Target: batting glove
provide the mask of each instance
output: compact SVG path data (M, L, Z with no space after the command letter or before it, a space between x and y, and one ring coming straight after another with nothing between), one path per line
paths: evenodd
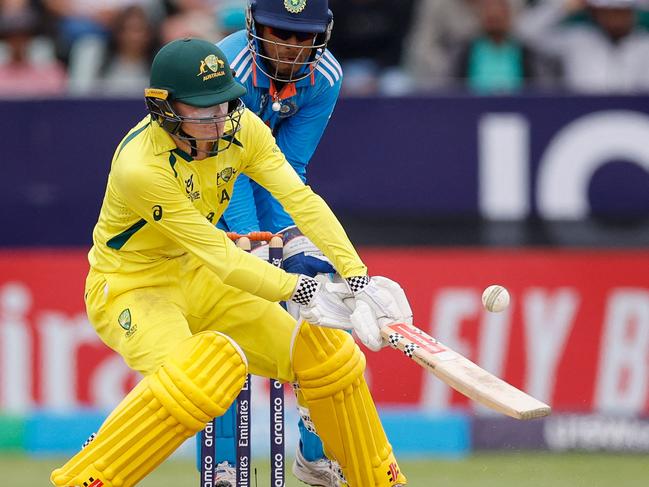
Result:
M402 288L396 282L384 277L378 276L370 278L366 276L359 276L346 279L353 294L354 300L346 299L345 302L353 308L353 312L350 316L352 326L355 334L363 344L373 351L379 351L384 345L380 332L383 326L397 322L402 323L412 324L412 311L404 292Z
M324 276L318 276L314 278L304 275L300 275L295 290L289 301L299 304L299 314L301 318L314 325L340 329L351 329L350 308L344 303L343 299L352 297L347 284L343 282L337 283L331 282Z

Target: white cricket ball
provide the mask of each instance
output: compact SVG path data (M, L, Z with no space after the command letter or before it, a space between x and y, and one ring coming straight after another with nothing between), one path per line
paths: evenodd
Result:
M500 312L508 307L510 300L509 292L503 286L497 285L491 285L485 289L482 295L482 301L484 308L491 312Z
M276 101L272 103L272 109L275 113L276 112L280 111L281 107L282 107L280 103Z

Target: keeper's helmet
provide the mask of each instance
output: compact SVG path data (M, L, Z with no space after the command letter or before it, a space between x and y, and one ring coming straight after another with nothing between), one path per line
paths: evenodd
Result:
M212 43L201 39L187 38L173 41L162 47L153 60L150 77L150 87L145 90L145 101L152 118L168 133L188 142L192 149L192 156L196 155L198 141L214 141L208 154L213 155L229 147L240 128L240 120L245 106L240 98L246 93L246 89L234 79L226 57L220 49ZM202 118L185 117L178 114L173 105L175 100L194 107L205 108L228 102L227 114L221 116ZM192 137L183 130L182 125L185 122L196 124L212 124L223 127L216 139Z
M328 6L328 0L250 0L246 13L246 23L248 35L248 48L252 53L256 67L273 80L283 82L295 82L310 76L323 56L330 37L333 25L333 15ZM300 48L299 54L292 60L281 59L277 54L278 48ZM287 42L272 41L261 38L259 30L260 25L271 28L274 35ZM312 39L308 46L297 46L289 42L292 33L300 40ZM308 55L304 61L298 61L303 50L308 50ZM279 67L290 67L289 75L279 71L289 71Z

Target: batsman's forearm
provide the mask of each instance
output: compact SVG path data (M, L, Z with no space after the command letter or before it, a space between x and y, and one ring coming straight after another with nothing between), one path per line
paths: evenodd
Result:
M297 275L286 273L281 269L261 260L256 256L244 252L236 253L237 265L230 268L231 270L225 277L223 281L226 284L246 291L270 301L276 302L288 300L294 292L297 282Z
M292 195L290 203L287 207L296 210L288 210L299 228L330 260L338 272L343 277L367 275L367 268L363 263L353 246L341 224L323 199L312 191L309 186L303 186L304 190Z

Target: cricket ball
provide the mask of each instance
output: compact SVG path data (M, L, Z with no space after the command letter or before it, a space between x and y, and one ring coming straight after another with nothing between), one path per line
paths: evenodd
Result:
M491 312L500 312L508 307L510 300L509 292L503 286L497 285L489 285L484 291L482 295L482 301L484 308Z

